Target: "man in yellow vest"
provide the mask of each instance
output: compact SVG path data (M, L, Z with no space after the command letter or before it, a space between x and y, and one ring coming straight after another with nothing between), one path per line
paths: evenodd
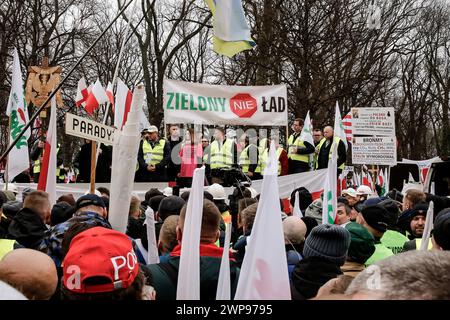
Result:
M357 217L356 222L360 224L366 228L373 236L375 240L375 251L371 257L366 261L365 265L368 266L378 261L386 258L393 255L392 250L386 247L381 241L381 239L386 231L389 224L393 219L392 213L387 210L382 206L378 204L364 207Z
M30 154L30 157L33 162L33 182L38 183L40 175L41 166L41 162L43 158L43 151L44 153L46 135L44 134L40 139L36 140L32 147ZM58 142L57 153L57 168L56 173L58 182L64 182L64 176L61 172L60 168L63 163L63 159L62 152L60 152L60 145Z
M158 130L156 126L150 126L149 128L143 130L143 138L140 143L138 157L139 170L136 174L136 181L145 182L166 181L166 166L169 162L170 158L170 145L163 139L159 139Z
M224 182L223 179L224 175L223 170L230 169L237 166L237 148L236 144L233 139L227 139L225 135L225 131L223 127L218 127L215 129L214 138L215 140L211 143L209 153L204 156L204 161L210 166L211 178L211 183L218 183L220 184Z
M259 149L256 144L257 142L257 137L251 137L247 134L243 134L240 138L240 142L243 148L240 154L239 160L239 164L241 165L243 173L245 173L250 179L254 180L261 179L261 168L259 158L260 156Z
M309 161L309 156L314 154L314 146L310 144L310 143L300 139L301 132L303 128L304 122L302 119L297 118L294 121L292 128L294 132L289 136L288 142L289 174L293 174L298 173L305 172L310 170Z
M330 126L326 126L323 131L324 133L324 137L316 147L316 154L315 169L323 169L328 167L328 162L332 155L332 151L337 143L337 149L338 155L337 162L337 175L341 174L345 164L346 158L346 151L344 142L338 137L334 137L334 129Z
M275 134L271 134L271 140L267 139L263 139L261 142L265 144L265 149L262 145L260 151L260 160L261 174L264 175L264 171L268 160L269 154L269 150L271 141L273 139L275 143L276 153L278 161L278 176L288 175L289 170L289 166L290 164L287 153L279 143L279 136L276 132Z
M409 241L404 242L403 251L416 250L420 249L421 244L425 225L428 208L428 204L424 202L416 204L412 209L407 209L402 213L401 218L399 225L405 229ZM428 244L429 251L432 247L431 238Z

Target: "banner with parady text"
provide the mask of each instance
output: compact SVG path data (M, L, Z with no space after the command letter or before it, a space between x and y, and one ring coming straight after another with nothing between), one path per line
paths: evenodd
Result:
M232 86L200 84L164 79L164 118L166 123L191 123L209 125L213 124L221 125L287 126L287 90L285 85L261 86Z

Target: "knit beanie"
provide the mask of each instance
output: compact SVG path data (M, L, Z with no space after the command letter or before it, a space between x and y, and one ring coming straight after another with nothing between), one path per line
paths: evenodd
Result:
M344 228L337 225L324 224L314 227L305 242L303 253L305 258L310 257L319 257L342 266L345 262L347 256L347 252L350 244L350 233Z
M348 256L352 261L363 264L372 256L375 250L375 240L370 232L366 228L359 224L354 222L349 222L345 227L349 232L351 236L351 240L348 252Z
M378 231L383 233L386 232L388 225L392 222L391 214L381 205L377 204L377 205L368 206L363 208L361 212L362 216L369 226Z
M441 211L436 217L434 224L433 233L433 237L436 243L444 250L450 250L450 207Z

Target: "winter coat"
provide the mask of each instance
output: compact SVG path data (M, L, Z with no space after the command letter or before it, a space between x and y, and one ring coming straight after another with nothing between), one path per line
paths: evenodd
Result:
M320 287L330 280L342 274L342 272L339 265L323 258L317 257L309 257L301 260L295 267L292 273L291 288L291 295L293 300L306 300L315 297Z
M181 246L179 245L174 248L167 261L169 262L142 266L142 269L147 277L153 280L153 286L156 292L156 300L176 300L179 262L181 253ZM220 267L223 251L223 249L218 247L213 244L200 244L200 300L215 300L216 296ZM232 258L230 260L231 297L233 298L236 290L239 273L239 269Z
M8 229L8 233L7 237L10 239L14 239L20 244L27 248L32 249L37 249L42 241L44 237L45 232L47 231L47 227L37 213L28 208L23 208L16 214L10 224Z

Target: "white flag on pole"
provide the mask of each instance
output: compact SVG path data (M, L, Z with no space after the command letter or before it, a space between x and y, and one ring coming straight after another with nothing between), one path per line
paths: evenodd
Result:
M149 206L145 212L145 216L146 216L145 222L147 230L148 249L147 254L148 252L147 263L150 264L156 264L160 262L158 249L156 236L155 229L155 224L154 213L153 209Z
M277 175L278 169L278 160L276 154L274 141L272 141L269 153L269 161L264 173L261 195L253 228L252 229L251 241L248 243L242 266L236 291L235 300L290 300L291 298L285 247L281 216L281 209L279 205L279 199Z
M187 204L186 213L182 235L181 254L179 264L179 269L176 300L200 300L200 241L203 207L205 167L195 169L193 179L189 200Z
M348 149L348 145L344 127L342 120L338 102L336 101L335 115L334 130L334 136L337 137L338 137L344 142L346 149Z
M232 224L227 222L226 226L226 230L224 248L221 263L219 276L216 296L216 300L231 300L231 290L230 269L229 250L230 244Z
M424 230L423 232L420 250L425 251L423 250L428 250L428 244L430 240L431 236L431 230L433 229L434 211L434 205L433 201L431 201L428 208L426 218Z

